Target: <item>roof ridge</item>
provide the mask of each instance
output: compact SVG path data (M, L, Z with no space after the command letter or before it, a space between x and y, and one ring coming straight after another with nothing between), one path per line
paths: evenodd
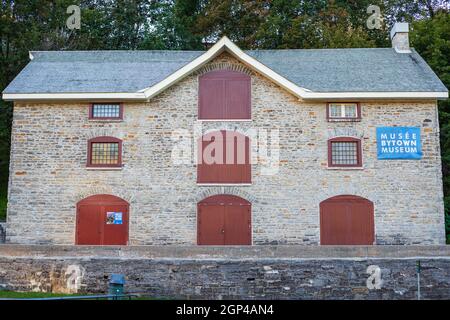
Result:
M376 47L374 48L293 48L273 49L259 49L243 50L246 51L326 51L345 50L388 50L386 49L394 50L393 48L389 47Z
M205 50L36 50L32 50L31 53L71 53L78 52L83 53L104 52L118 52L125 53L144 52L191 52L196 53L201 52L205 52Z
M201 52L205 52L208 50L187 50L153 49L132 49L130 50L31 50L30 53L75 53L73 52L86 53L104 52L113 53L128 53L151 52L165 52L170 53L177 52L196 53ZM326 51L330 51L343 50L341 51L350 50L395 50L390 47L378 47L374 48L293 48L271 49L254 49L242 50L246 52L269 51Z

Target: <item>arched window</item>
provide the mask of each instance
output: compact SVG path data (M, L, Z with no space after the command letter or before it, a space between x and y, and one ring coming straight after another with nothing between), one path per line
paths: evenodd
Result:
M214 184L218 183L223 184L244 184L251 183L250 143L250 139L246 136L237 132L221 130L223 131L215 131L204 135L198 142L197 182L200 183Z
M232 195L222 194L209 197L203 200L198 203L197 230L197 243L200 245L251 245L251 203L245 199Z
M320 239L321 245L373 245L375 240L374 229L374 206L371 201L358 196L348 195L342 195L330 198L320 203Z
M198 118L201 120L210 120L251 119L251 79L249 75L241 72L226 70L215 70L204 74L199 77L199 90L198 94L199 98Z
M328 139L328 167L362 167L362 157L361 140L356 138L346 137L336 137L338 138Z
M106 136L102 136L91 139L88 141L87 162L87 167L122 167L122 140L112 137Z

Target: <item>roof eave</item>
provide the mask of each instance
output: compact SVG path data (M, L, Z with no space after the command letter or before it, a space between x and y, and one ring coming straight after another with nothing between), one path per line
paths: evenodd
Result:
M308 100L368 100L375 99L373 100L382 99L384 100L389 99L400 99L413 100L420 99L443 100L448 99L448 92L307 92L301 99Z
M93 101L147 101L152 98L147 96L142 92L134 93L4 93L2 98L6 101ZM315 92L309 91L302 94L298 95L299 99L308 100L359 100L394 99L417 100L444 100L448 98L448 92Z
M81 101L85 100L90 101L144 101L148 100L142 92L138 92L136 93L4 93L2 96L3 100L8 101L49 101L53 100L58 101L66 101L70 100L75 101Z

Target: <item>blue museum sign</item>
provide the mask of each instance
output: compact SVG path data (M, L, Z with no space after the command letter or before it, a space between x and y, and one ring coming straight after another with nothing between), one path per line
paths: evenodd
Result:
M420 133L420 127L376 127L377 141L377 155L378 159L421 159L422 155Z

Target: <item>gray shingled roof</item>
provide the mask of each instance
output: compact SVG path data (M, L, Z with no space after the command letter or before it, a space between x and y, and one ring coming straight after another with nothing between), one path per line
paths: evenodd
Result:
M409 54L396 52L390 48L372 49L254 50L245 52L289 80L301 87L318 92L447 92L446 88L417 52L413 51ZM154 85L205 52L203 51L57 51L53 52L32 52L34 58L6 88L3 93L84 93L135 92Z
M318 92L432 92L443 92L448 90L418 53L414 49L411 54L403 53L397 53L393 48L368 48L366 49L322 49L300 50L273 50L250 51L250 55L286 78L300 86Z

